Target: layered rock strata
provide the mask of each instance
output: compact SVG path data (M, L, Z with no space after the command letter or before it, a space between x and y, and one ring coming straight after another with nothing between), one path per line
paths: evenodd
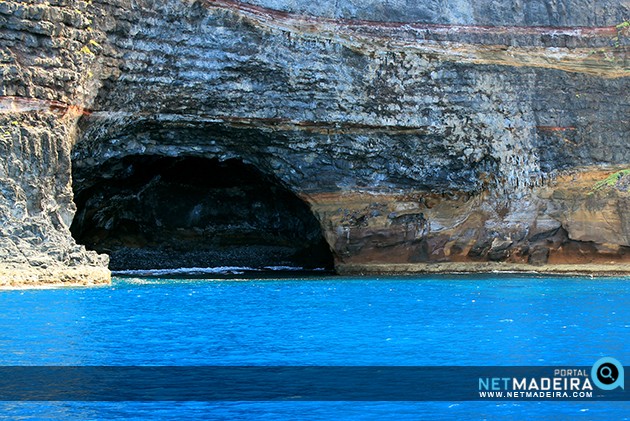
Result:
M500 262L527 265L562 264L624 264L629 261L630 234L626 218L626 169L630 164L629 131L628 6L622 1L590 2L576 0L511 2L428 2L406 7L378 2L288 2L269 0L242 2L225 0L148 2L148 1L0 2L2 51L2 131L3 159L0 252L3 266L49 278L48 271L73 267L94 267L94 275L76 278L104 281L106 259L77 245L68 232L74 213L70 173L85 174L131 156L182 157L238 161L252 166L301 199L310 207L339 267L358 269L367 265L415 264ZM75 180L75 191L83 190L82 178Z

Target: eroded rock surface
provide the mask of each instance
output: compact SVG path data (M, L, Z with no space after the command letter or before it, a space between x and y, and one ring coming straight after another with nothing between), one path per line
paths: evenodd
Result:
M100 268L107 260L76 245L68 230L73 216L70 168L75 167L75 193L88 189L83 175L133 156L192 158L223 161L234 159L252 166L302 199L314 214L337 263L353 264L492 261L530 264L626 262L628 242L624 184L593 190L597 182L630 165L629 133L628 6L622 1L541 0L522 2L486 1L426 1L411 6L392 2L316 2L268 0L241 2L225 0L148 2L120 0L96 0L92 2L0 2L2 49L2 142L8 153L3 155L1 252L4 264L27 267L83 265ZM199 240L200 251L209 237Z

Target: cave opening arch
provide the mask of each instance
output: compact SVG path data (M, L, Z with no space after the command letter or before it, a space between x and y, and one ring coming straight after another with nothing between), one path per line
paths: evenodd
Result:
M215 158L188 156L131 155L110 159L95 167L73 166L73 187L77 209L71 228L75 240L89 249L110 255L110 269L116 271L236 266L258 268L297 267L332 271L334 266L332 253L323 236L320 224L306 203L274 177L239 159L220 160Z

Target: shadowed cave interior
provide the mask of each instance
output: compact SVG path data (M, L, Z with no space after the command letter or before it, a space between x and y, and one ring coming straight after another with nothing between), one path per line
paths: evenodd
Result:
M320 225L307 204L281 184L278 180L239 160L231 159L223 162L216 159L189 157L129 156L107 160L98 168L75 166L73 170L73 185L77 210L71 229L74 238L89 249L110 255L110 270L165 269L193 267L244 266L250 267L281 266L333 269L333 256L323 236Z

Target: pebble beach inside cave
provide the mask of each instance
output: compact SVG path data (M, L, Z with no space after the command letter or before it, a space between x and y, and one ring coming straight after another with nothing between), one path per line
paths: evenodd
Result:
M630 362L630 67L630 6L622 0L443 0L437 1L329 0L170 0L8 1L0 4L0 419L301 419L630 419L630 394L624 366Z

